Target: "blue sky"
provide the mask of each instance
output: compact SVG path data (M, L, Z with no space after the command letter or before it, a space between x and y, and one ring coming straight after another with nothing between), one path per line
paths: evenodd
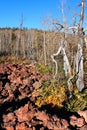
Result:
M0 27L19 27L22 14L23 16L23 27L32 28L40 28L40 29L42 28L42 24L41 23L44 18L50 16L53 18L58 19L59 16L61 15L60 10L61 1L64 1L65 5L67 2L68 4L74 12L75 8L76 10L77 4L81 2L81 0L0 0ZM69 15L70 17L69 11L66 11L66 15Z

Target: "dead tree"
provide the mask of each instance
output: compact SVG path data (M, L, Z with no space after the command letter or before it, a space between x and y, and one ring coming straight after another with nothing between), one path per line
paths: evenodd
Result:
M67 42L66 37L67 37L66 32L67 29L62 25L58 23L55 23L62 27L59 28L63 29L62 37L61 41L60 46L58 49L57 53L55 53L52 55L51 56L53 63L54 61L55 66L55 70L54 79L55 79L58 73L58 65L56 59L55 61L55 56L58 56L61 52L63 56L63 62L64 66L63 64L64 69L63 67L65 74L65 75L68 79L67 83L69 92L71 93L73 89L73 85L71 81L71 79L75 76L73 76L71 68L68 57L67 58L66 50L66 46Z
M44 64L47 65L47 61L46 52L46 33L44 29L44 37L43 35L44 39L43 46L44 58Z
M54 58L56 56L57 56L62 52L63 57L64 65L65 76L67 76L71 75L71 69L68 58L66 52L65 45L66 47L66 41L67 43L65 36L66 38L66 34L64 32L62 35L62 39L60 44L60 48L59 46L57 53L55 53L52 55L51 56L52 59L55 64L56 67L54 68L56 68L55 71L54 79L57 75L58 71L58 67L57 62Z
M79 41L78 44L77 58L76 63L76 68L77 78L76 85L79 90L79 91L83 91L82 90L84 87L84 81L83 77L84 79L83 75L84 77L83 66L83 49L84 39L83 26L84 14L84 10L85 0L82 0L81 4L81 8L80 19L77 30L78 32L77 33Z
M63 25L57 22L55 22L55 25L58 25L58 28L56 28L61 30L62 28L64 32L65 35L66 33L66 31L73 30L71 31L75 30L76 33L79 40L78 45L77 53L76 58L76 87L77 87L79 91L83 91L82 90L84 87L84 78L83 63L83 55L84 39L84 32L87 31L86 29L83 29L84 13L85 4L85 0L82 0L81 5L80 3L81 8L80 17L79 23L75 26L75 25L71 27L66 27ZM58 56L62 49L62 53L64 58L64 66L65 74L70 74L68 75L69 77L68 82L68 86L69 88L72 84L71 80L74 76L73 74L72 76L71 69L68 58L66 54L65 47L64 48L65 44L65 40L66 42L64 35L61 42L62 42L62 43L59 48L57 52L58 53L56 53L51 56L54 63L55 63L56 67L56 69L54 77L56 77L57 73L58 73L58 69L57 62L54 58L54 56Z
M47 48L46 50L47 44L46 46L47 42L46 35L47 35L46 30L49 30L50 26L50 22L51 20L49 16L47 17L45 17L42 21L42 25L44 30L43 33L43 52L44 60L44 64L47 65L47 50L46 52Z

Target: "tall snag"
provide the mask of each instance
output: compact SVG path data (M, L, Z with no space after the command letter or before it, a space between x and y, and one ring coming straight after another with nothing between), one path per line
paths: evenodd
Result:
M84 14L84 10L85 0L82 0L81 5L80 19L77 30L78 40L79 38L78 46L77 55L76 64L76 68L77 78L76 85L79 91L83 91L82 90L84 87L84 81L83 77L84 79L83 74L84 76L83 67L83 48L84 44L83 46L84 42L84 37L83 26Z
M64 26L61 27L65 30L64 31L62 34L62 39L61 40L60 47L58 49L57 53L55 53L52 55L51 56L53 63L54 61L55 66L55 70L54 79L55 79L58 73L58 67L56 59L55 61L55 56L58 56L61 52L63 56L63 65L64 69L63 67L65 74L65 75L68 79L67 83L68 85L68 90L71 92L73 88L73 84L72 84L71 80L73 77L71 70L71 66L70 65L69 60L66 53L66 43L67 45L66 36L67 38L66 34L66 30Z
M76 86L80 92L81 91L82 91L84 87L84 75L83 62L84 58L83 60L83 54L85 43L84 36L84 32L87 31L86 29L83 29L84 13L85 4L85 0L82 0L81 4L79 5L81 6L80 19L78 24L71 27L66 27L63 25L57 22L56 21L55 25L61 26L59 27L64 29L64 34L66 34L66 31L73 30L71 31L75 30L76 33L78 38L78 47L76 57ZM64 35L62 38L62 42L60 43L62 43L59 48L56 54L54 54L51 56L53 61L54 62L56 66L56 70L54 78L55 76L56 78L57 72L57 68L58 70L56 59L55 61L54 56L58 56L62 49L63 54L62 52L64 59L64 66L65 74L67 73L69 78L68 81L68 87L71 88L69 87L73 85L72 84L71 80L74 76L73 74L72 76L70 64L67 56L65 50L65 46L64 48L65 44L65 40L66 42Z

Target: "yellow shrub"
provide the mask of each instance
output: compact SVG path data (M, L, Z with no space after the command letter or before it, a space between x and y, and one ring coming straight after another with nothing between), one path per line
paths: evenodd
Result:
M64 86L60 86L56 84L55 83L52 87L52 83L50 86L42 86L42 87L39 92L40 94L38 98L37 99L35 104L39 107L43 106L41 105L52 104L53 107L56 106L60 107L59 108L63 107L63 103L67 98L66 92L66 88Z

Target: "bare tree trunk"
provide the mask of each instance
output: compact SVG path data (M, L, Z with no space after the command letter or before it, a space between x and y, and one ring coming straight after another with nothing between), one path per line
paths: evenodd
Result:
M44 64L47 65L46 54L46 32L44 30L44 41L43 45L44 57Z
M58 53L56 53L52 55L51 56L53 63L54 61L55 66L55 70L54 79L55 79L58 73L58 67L57 62L54 58L54 56L58 56L60 53L62 49L61 46L60 46L57 52Z
M1 36L0 38L0 54L1 52Z
M54 78L57 76L58 71L58 67L57 62L54 58L54 56L58 56L60 53L61 51L63 55L64 65L65 76L70 78L72 76L71 72L71 68L69 62L65 49L66 40L65 39L65 32L62 38L61 43L61 44L57 52L58 53L56 53L51 56L52 60L55 64L55 69L56 67Z
M76 84L79 91L81 91L84 87L83 73L83 48L81 44L81 42L83 43L83 40L82 42L81 40L83 39L80 39L80 44L78 42L78 47L77 56L76 65L77 79Z
M83 46L84 40L83 29L82 24L83 26L84 14L84 8L85 0L82 0L81 4L82 8L81 6L80 20L78 28L78 35L79 41L78 45L77 58L76 65L77 79L76 84L79 91L83 91L82 90L84 87L84 81L83 77L84 79L83 74Z
M63 52L64 62L64 66L65 76L68 77L66 76L71 77L72 73L71 75L71 69L68 58L67 56L64 48L62 48Z

